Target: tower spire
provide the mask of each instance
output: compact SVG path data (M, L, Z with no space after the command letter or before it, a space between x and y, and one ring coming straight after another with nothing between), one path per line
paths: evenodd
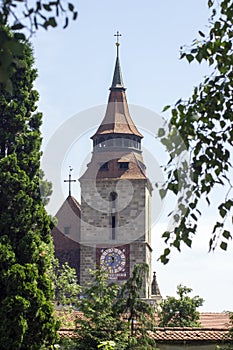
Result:
M124 87L122 75L120 66L119 55L119 45L120 47L119 37L122 36L119 32L118 30L117 33L113 36L116 36L117 40L116 42L117 52L115 67L112 84L110 89L111 91L117 89L126 90Z

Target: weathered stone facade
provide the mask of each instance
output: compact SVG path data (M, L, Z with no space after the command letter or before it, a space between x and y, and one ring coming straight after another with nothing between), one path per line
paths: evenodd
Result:
M147 185L148 180L128 180L110 179L94 181L93 180L80 180L81 188L81 210L82 214L80 243L93 245L100 244L110 245L113 244L117 245L130 243L136 240L144 241L147 240L148 244L151 244L150 237L150 222L149 211L147 207L147 199L150 195ZM115 239L112 239L111 232L111 216L114 212L116 219ZM114 208L112 208L112 203L109 198L111 193L117 193L117 198L114 204Z
M96 259L95 249L98 247L121 246L127 244L130 246L130 254L127 262L131 273L135 264L147 263L151 268L151 257L152 251L151 247L150 218L150 211L148 203L150 206L151 186L147 179L136 180L132 179L127 181L118 179L95 180L97 181L80 179L82 197L81 202L81 209L82 215L81 228L80 279L81 285L86 283L91 280L87 270L91 269L95 269L98 262ZM145 280L143 297L151 298L151 285L152 277L150 268L148 278ZM116 218L115 234L112 238L111 218L113 211ZM112 208L112 201L109 200L111 193L116 193L117 197L114 204L114 208Z

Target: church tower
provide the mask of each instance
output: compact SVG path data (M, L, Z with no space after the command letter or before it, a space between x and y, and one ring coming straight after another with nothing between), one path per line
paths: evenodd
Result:
M81 188L81 216L80 239L80 284L84 285L90 280L89 269L94 269L101 266L107 271L109 281L116 282L120 284L129 278L135 264L145 263L149 264L149 276L144 282L144 291L142 297L151 298L152 291L151 286L153 277L151 270L152 257L151 238L151 204L152 186L146 175L146 167L143 160L141 145L143 136L136 127L130 115L126 97L126 89L123 83L119 57L119 33L117 33L117 39L116 43L117 53L114 73L105 115L98 129L92 137L93 145L92 157L85 172L79 180Z

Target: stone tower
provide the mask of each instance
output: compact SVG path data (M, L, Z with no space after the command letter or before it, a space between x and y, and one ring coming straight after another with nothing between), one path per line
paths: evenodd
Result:
M152 279L151 265L152 259L151 236L151 215L150 210L151 204L152 186L146 175L146 168L142 156L141 143L143 136L136 127L130 115L126 97L126 89L123 82L119 58L119 43L117 39L117 54L114 73L106 112L102 122L95 134L91 137L93 144L92 158L85 172L79 180L81 188L81 217L80 240L80 284L85 285L90 279L89 270L101 266L107 271L109 280L114 282L121 283L128 279L133 269L135 264L145 263L149 264L149 276L144 282L144 291L142 297L151 298L152 291L151 287Z

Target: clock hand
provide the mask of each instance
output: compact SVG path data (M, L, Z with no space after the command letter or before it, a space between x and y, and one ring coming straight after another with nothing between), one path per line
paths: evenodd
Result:
M114 256L111 256L111 263L109 264L113 265L114 263Z

